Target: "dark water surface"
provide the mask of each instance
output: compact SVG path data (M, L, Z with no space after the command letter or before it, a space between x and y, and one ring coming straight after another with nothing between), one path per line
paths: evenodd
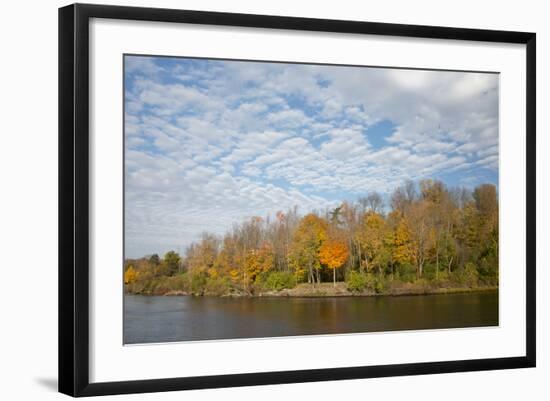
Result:
M160 342L305 335L427 329L498 326L498 291L473 293L417 296L402 296L319 298L228 298L177 296L176 297L125 295L124 340L125 344Z

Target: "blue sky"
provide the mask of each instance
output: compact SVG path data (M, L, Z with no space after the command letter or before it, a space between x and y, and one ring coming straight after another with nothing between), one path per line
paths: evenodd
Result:
M175 249L181 252L205 231L221 235L235 223L255 215L266 216L297 205L302 213L331 207L343 200L353 200L375 190L386 196L407 179L437 178L452 186L472 187L485 182L498 184L498 75L494 74L211 60L180 58L125 56L125 248L127 258Z

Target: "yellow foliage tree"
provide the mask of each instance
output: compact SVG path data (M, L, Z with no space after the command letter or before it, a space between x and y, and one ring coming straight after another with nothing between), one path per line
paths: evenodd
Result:
M213 266L218 275L224 277L229 277L235 285L240 282L239 268L242 264L242 258L240 252L237 251L238 245L236 240L230 236L226 236L223 241L223 246L216 258Z
M265 244L259 249L253 249L249 251L245 258L245 265L246 273L244 277L245 283L243 283L244 288L247 288L248 283L253 283L256 279L261 273L269 271L272 267L274 258L272 249L269 244Z
M349 255L348 249L345 243L342 241L334 239L329 239L324 241L320 248L319 253L319 258L321 263L329 268L333 270L333 279L334 287L336 284L336 269L341 267L346 261Z
M405 264L410 263L412 255L411 244L411 235L406 222L402 217L397 224L393 238L394 239L393 256L394 261L400 264Z
M409 215L407 216L409 231L411 235L411 252L412 258L416 266L417 278L422 278L424 266L428 258L428 254L431 247L433 238L430 230L432 222L430 211L430 203L424 199L412 205L409 212Z
M126 270L124 276L124 283L126 284L130 284L134 282L137 278L137 272L133 267L131 264Z
M367 270L372 270L377 264L380 269L382 257L387 228L383 215L370 211L363 216L363 220L357 235L359 243L363 250Z
M291 263L296 271L307 267L308 278L308 282L315 283L315 272L317 276L317 282L320 282L320 277L319 270L320 266L319 257L319 250L327 236L327 230L328 226L325 220L314 214L308 214L302 218L297 228L293 238L290 255Z

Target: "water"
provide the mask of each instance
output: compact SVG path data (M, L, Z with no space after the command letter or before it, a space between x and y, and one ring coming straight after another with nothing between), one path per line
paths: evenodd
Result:
M474 293L419 296L404 296L320 298L228 298L177 296L173 297L125 295L124 343L129 344L141 343L265 337L366 332L492 326L498 325L498 291Z

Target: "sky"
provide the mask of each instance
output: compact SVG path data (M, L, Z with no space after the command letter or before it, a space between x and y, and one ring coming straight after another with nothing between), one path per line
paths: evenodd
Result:
M137 257L174 250L181 252L205 232L222 235L235 224L253 216L265 216L297 206L301 213L333 207L343 200L352 201L374 190L386 197L407 179L439 178L449 186L464 186L472 188L481 183L498 184L498 74L259 62L163 57L127 56L124 69L125 91L125 257Z

